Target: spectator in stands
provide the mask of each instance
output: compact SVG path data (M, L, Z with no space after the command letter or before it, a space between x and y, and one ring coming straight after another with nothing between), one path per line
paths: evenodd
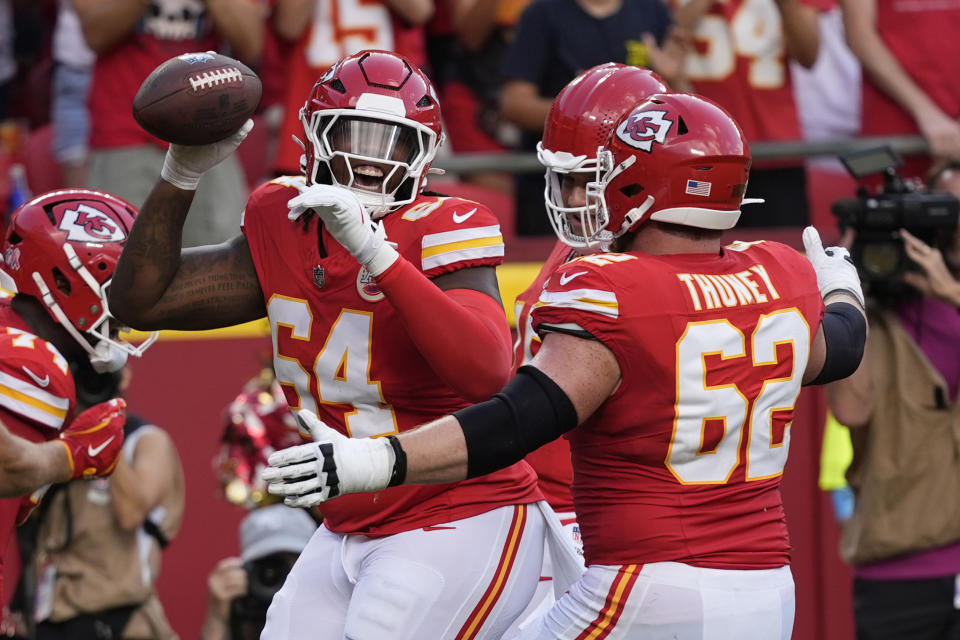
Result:
M423 25L434 12L433 0L374 0L361 4L348 0L332 0L325 2L310 0L276 0L272 26L280 40L295 44L284 69L286 84L286 106L274 168L276 174L300 175L301 171L300 158L304 151L292 138L303 139L303 126L299 120L299 112L303 104L303 98L326 69L341 59L365 49L378 49L399 52L420 67L426 58Z
M848 43L863 65L862 101L863 113L860 133L865 136L922 134L929 144L934 159L960 159L960 83L955 72L956 62L960 57L960 4L949 2L896 2L892 0L841 0ZM924 177L930 166L930 157L906 157L902 172L905 177Z
M790 57L809 69L815 62L819 48L818 9L828 9L832 0L767 0L759 2L712 0L673 1L677 24L693 33L694 49L686 59L686 74L695 91L723 105L738 122L749 142L802 139L787 61ZM760 162L754 160L747 196L765 199L764 215L752 215L748 208L737 227L788 225L801 227L809 222L804 164L796 161Z
M279 590L295 561L317 528L317 524L306 510L290 508L282 504L273 504L250 512L240 524L241 558L228 557L221 560L208 577L209 603L201 633L201 640L256 640L265 624L267 609L274 594Z
M802 138L809 141L833 142L855 138L860 130L860 102L858 93L851 94L850 87L860 87L861 71L859 61L850 50L845 40L842 11L838 5L818 14L820 43L816 63L809 69L793 59L788 62ZM838 199L848 197L855 189L855 181L835 156L821 156L806 159L807 193L809 197L809 217L812 223L820 229L836 229L836 219L830 212L831 204Z
M844 525L840 553L855 569L853 597L858 640L910 639L955 639L960 628L960 610L957 606L957 577L960 573L960 502L953 498L960 489L960 461L956 455L960 421L956 403L960 384L960 279L960 233L955 232L932 246L902 230L906 253L920 270L903 274L903 280L914 288L913 294L878 297L868 306L870 333L863 360L855 375L827 386L828 402L838 421L850 427L855 459L846 475L855 494L853 515ZM949 165L930 180L931 186L960 196L960 170Z
M17 66L14 54L14 29L13 6L12 0L0 0L0 120L7 117L10 104L14 78L17 71Z
M86 187L86 164L89 147L89 117L87 103L95 55L87 45L72 0L59 0L57 19L53 35L52 54L55 66L53 72L51 96L51 120L54 131L53 151L61 170L61 187Z
M453 27L455 38L449 56L442 62L444 70L440 74L445 80L441 90L442 102L449 113L457 113L456 117L446 119L446 124L452 150L457 153L505 152L519 143L519 131L516 126L500 118L499 103L503 58L513 39L516 22L529 0L450 0ZM509 174L499 171L484 171L465 176L465 180L507 193L513 193L513 179Z
M507 51L503 66L504 83L500 98L501 116L522 129L520 150L533 152L540 137L553 99L568 82L588 68L607 62L618 62L651 68L676 90L685 86L682 76L684 47L679 33L670 29L672 20L669 10L661 0L534 0L522 13L512 46ZM543 201L543 183L540 174L530 173L516 176L517 234L534 235L551 233Z
M154 68L171 57L188 52L221 49L224 42L233 56L252 64L261 54L264 34L264 5L257 0L155 0L131 2L124 0L73 0L87 43L97 56L89 98L91 147L88 169L88 186L114 193L139 207L144 203L153 185L153 179L163 164L166 144L149 135L133 120L130 105L139 86ZM247 190L237 157L230 157L204 176L193 204L196 214L184 226L183 245L190 246L221 242L236 234Z
M34 559L36 640L101 639L176 639L154 590L159 571L161 553L179 529L184 509L184 477L179 457L170 436L163 429L128 414L123 451L112 477L85 482L75 481L52 488L39 509ZM130 379L125 370L101 375L91 370L76 374L79 407L83 408L121 395Z

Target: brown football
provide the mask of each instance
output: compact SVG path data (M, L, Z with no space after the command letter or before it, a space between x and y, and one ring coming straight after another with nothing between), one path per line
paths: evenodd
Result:
M132 110L134 118L149 133L168 142L186 145L201 145L221 140L235 133L254 112L261 98L261 81L255 73L241 62L214 52L187 53L170 59L160 65L144 80L133 101Z

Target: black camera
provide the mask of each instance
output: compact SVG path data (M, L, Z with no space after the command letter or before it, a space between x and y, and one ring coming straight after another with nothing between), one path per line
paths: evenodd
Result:
M258 639L265 623L267 610L275 594L281 588L297 557L296 553L278 552L244 563L244 568L248 581L248 594L232 600L230 612L230 636L232 640Z
M841 231L851 227L857 232L850 254L861 278L870 288L873 295L885 293L895 295L905 287L901 279L903 272L913 267L897 233L900 228L905 229L929 245L943 247L950 243L957 228L960 211L960 200L948 193L925 190L919 183L905 180L896 172L902 163L899 157L888 147L853 152L839 157L853 178L859 178L882 173L884 181L878 192L872 194L864 187L859 187L856 199L842 199L832 204L832 212L837 217Z

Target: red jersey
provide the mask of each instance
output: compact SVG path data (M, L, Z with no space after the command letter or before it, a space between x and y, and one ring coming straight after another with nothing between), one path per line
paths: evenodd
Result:
M33 442L39 442L52 439L73 419L76 401L75 385L66 360L52 344L30 333L28 326L12 308L10 298L0 299L0 419L12 433ZM16 527L18 513L25 498L14 497L0 499L0 564L3 559L3 554ZM2 565L0 565L0 591L2 591Z
M287 201L296 195L304 178L283 177L261 186L251 196L242 222L267 306L273 340L275 371L292 409L310 409L332 427L352 437L380 436L406 430L469 405L439 379L410 338L400 317L365 269L311 217L308 224L288 220ZM326 527L339 533L390 534L476 515L497 507L541 500L532 469L522 462L497 472L460 483L390 488L380 492L344 496L323 505ZM456 198L419 196L416 201L382 218L389 241L396 243L399 253L430 278L469 267L494 266L502 262L503 246L498 220L484 205Z
M537 474L540 489L553 510L559 512L570 512L574 510L573 498L570 487L574 478L570 458L570 444L566 438L559 438L526 455L525 459ZM541 340L533 329L531 313L549 276L560 266L578 254L569 247L558 240L533 283L517 297L515 305L515 315L518 338L515 345L514 362L514 371L520 366L529 362L539 349Z
M190 52L198 52L217 49L217 43L205 10L199 2L196 7L178 0L151 0L150 6L130 35L111 50L97 55L88 102L91 117L90 146L94 149L114 148L150 144L166 147L167 143L150 135L134 121L130 106L138 89L146 77L159 65L171 57Z
M772 140L800 140L801 134L787 61L781 15L773 0L715 0L696 24L693 32L694 48L686 57L686 73L696 92L716 102L729 112L739 124L749 142ZM803 4L812 5L820 9L828 9L833 0L801 0ZM681 0L674 0L674 6L686 4Z
M574 324L587 331L614 353L623 376L619 387L590 418L569 434L573 455L575 505L588 564L615 565L667 561L724 569L771 568L789 564L789 544L780 491L780 478L787 458L794 407L812 343L824 311L813 268L805 258L784 244L761 242L730 245L719 255L598 254L572 260L551 277L534 312L534 326L542 332L544 324Z
M956 82L954 73L948 72L943 65L960 59L960 5L932 0L916 0L909 2L896 2L892 0L876 0L876 28L882 40L906 72L932 100L950 117L960 117L960 83ZM868 74L864 73L861 130L862 135L914 134L919 131L914 119L871 81Z
M955 73L948 70L960 56L960 6L933 0L916 0L909 2L896 2L892 0L876 0L876 28L880 37L906 72L913 80L946 115L956 118L960 116L960 84L955 81ZM862 82L861 136L906 135L919 133L919 128L911 115L872 82L868 74L864 72ZM930 156L905 156L901 173L906 177L924 177L930 166ZM868 185L880 185L878 178L865 181Z
M286 103L274 168L277 173L297 173L300 169L299 159L304 150L290 136L305 140L299 113L315 83L326 69L342 58L366 49L376 49L398 52L420 67L426 62L424 31L422 27L408 25L382 0L317 0L312 22L288 58L285 70Z

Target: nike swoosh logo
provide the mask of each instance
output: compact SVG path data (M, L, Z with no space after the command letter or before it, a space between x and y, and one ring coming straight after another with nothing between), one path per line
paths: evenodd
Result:
M465 221L475 214L478 208L475 208L470 211L462 215L455 212L453 213L452 218L455 223L459 224Z
M114 435L107 440L102 443L96 447L91 446L93 445L88 445L88 453L90 457L95 457L107 447L115 438Z
M453 526L426 526L422 528L425 531L448 530L453 530L457 528Z
M47 387L49 385L50 381L49 375L46 375L42 378L37 375L25 366L21 366L22 370L39 386L43 388Z
M577 272L569 275L567 274L561 274L559 281L561 286L564 286L572 280L578 277L587 273L587 271Z

